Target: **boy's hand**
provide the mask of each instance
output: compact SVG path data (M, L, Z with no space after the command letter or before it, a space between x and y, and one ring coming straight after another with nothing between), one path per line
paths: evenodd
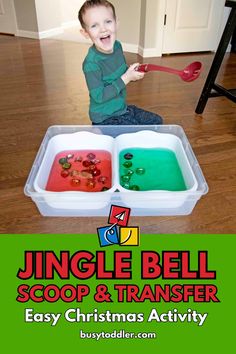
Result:
M126 85L130 82L139 80L143 78L145 74L142 72L138 72L137 69L139 65L139 63L135 63L131 65L130 66L126 72L121 76L121 78L124 82Z

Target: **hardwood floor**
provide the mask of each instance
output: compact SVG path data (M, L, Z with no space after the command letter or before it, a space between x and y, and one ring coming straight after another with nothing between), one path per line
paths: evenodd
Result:
M91 124L88 115L88 94L81 67L82 61L87 51L88 45L55 40L36 40L0 35L0 147L1 155L0 176L1 200L0 232L17 234L30 233L73 233L96 233L97 226L106 225L108 217L100 218L57 218L41 216L32 200L24 195L23 188L36 155L47 128L52 125L76 125ZM167 217L131 217L130 225L139 225L142 234L149 233L235 233L236 229L236 104L222 97L210 99L202 116L197 116L194 112L204 83L214 55L210 53L167 56L161 58L143 59L133 54L126 54L128 64L139 62L147 62L182 68L192 61L198 60L203 63L204 69L199 79L191 83L184 83L177 76L163 73L148 73L142 81L128 84L128 102L158 113L164 117L164 124L176 124L182 126L191 144L209 186L209 193L199 200L191 215ZM236 54L226 53L217 82L228 88L235 88L236 76Z

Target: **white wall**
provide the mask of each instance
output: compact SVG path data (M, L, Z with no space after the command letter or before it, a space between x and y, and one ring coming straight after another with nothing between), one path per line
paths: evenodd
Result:
M17 23L17 35L20 36L34 38L43 38L62 33L64 28L77 25L79 27L78 15L78 11L85 0L18 0L14 0L15 11Z
M162 48L163 26L163 21L165 12L165 8L166 4L165 0L141 0L141 10L140 31L139 54L145 57L162 56Z
M37 14L38 30L40 32L47 31L53 29L60 28L61 24L61 11L58 0L35 0L36 16Z
M139 42L140 27L141 5L141 0L110 0L114 6L116 10L116 14L119 21L118 35L120 40L126 43L129 43L138 46Z
M84 0L60 0L61 16L61 22L64 28L71 24L72 25L78 23L78 12L80 8L84 2Z

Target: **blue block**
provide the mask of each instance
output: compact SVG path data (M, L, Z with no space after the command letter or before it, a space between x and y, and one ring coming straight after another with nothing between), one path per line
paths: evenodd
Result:
M100 245L101 247L108 246L116 244L119 244L119 239L118 230L116 226L105 226L107 227L102 227L97 229Z

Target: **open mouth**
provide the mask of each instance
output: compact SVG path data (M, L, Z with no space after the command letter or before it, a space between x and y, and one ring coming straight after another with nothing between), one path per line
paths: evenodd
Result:
M110 42L110 40L111 36L109 35L105 36L100 38L100 39L103 44L109 44Z

